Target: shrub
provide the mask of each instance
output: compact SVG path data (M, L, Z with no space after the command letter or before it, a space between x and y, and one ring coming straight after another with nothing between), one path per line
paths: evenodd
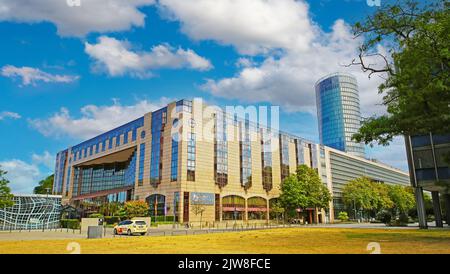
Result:
M61 227L64 228L75 229L79 229L80 227L80 221L77 219L61 219Z
M104 218L104 216L102 214L98 213L95 213L91 214L87 217L92 218Z
M404 213L402 213L401 215L400 213L399 220L402 224L403 223L407 224L409 221L408 215Z
M376 219L386 224L388 224L390 223L392 219L392 213L386 210L382 210L376 215Z
M338 217L339 220L343 222L347 221L349 220L349 216L348 216L347 212L343 211L344 212L339 212Z

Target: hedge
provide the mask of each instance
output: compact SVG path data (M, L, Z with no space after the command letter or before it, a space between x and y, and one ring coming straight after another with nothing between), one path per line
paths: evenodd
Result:
M155 217L151 217L151 221L154 222L173 222L174 220L174 216L153 216Z
M104 218L104 216L102 214L98 213L92 213L94 214L90 214L89 217L90 218Z
M64 228L75 229L79 229L80 227L80 221L77 219L61 219L61 227Z

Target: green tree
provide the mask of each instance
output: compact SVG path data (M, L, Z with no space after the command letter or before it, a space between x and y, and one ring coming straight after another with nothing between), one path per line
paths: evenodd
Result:
M283 213L284 215L285 210L281 204L281 203L277 198L276 200L270 203L270 214L271 218L273 218L277 220L282 219Z
M52 193L54 178L54 174L52 174L39 182L39 185L34 188L33 193L36 194L43 194ZM48 189L48 193L47 191Z
M379 93L383 95L383 103L387 108L387 115L369 117L363 123L358 133L352 137L357 141L362 141L371 145L375 142L382 145L388 145L392 140L394 136L426 134L430 132L438 134L445 134L450 132L450 87L449 64L450 54L449 43L450 23L449 4L448 0L425 1L421 2L409 1L400 1L393 5L385 5L370 16L363 22L359 22L354 25L354 32L356 36L365 36L365 42L361 45L358 59L353 60L352 65L358 65L364 71L369 73L369 79L372 74L380 74L385 80L379 87ZM380 44L387 48L387 54L378 53L377 48ZM372 64L380 62L384 63L380 67Z
M382 209L387 208L391 208L393 205L393 203L389 196L389 187L384 184L373 182L370 178L366 177L359 177L348 182L344 187L342 193L343 197L343 201L345 205L356 210L362 210L368 212L376 212Z
M376 199L376 190L370 179L366 177L362 177L351 180L344 187L342 192L343 200L344 204L355 209L372 210L376 209L378 203Z
M10 183L4 176L7 172L2 170L0 165L0 208L2 208L9 207L13 205L13 199L12 201L13 196L10 192L10 188L8 186L9 182Z
M101 205L98 212L105 216L119 216L119 213L123 207L123 204L119 202L108 202L110 203L105 203Z
M280 203L286 211L292 211L298 208L328 208L331 199L331 195L327 187L322 182L319 176L315 170L305 165L300 165L297 169L296 174L292 174L283 181L281 185L281 193L279 199Z
M125 203L123 208L126 216L128 218L140 217L144 217L149 215L149 208L148 204L144 201L129 201Z
M403 186L397 185L391 185L393 186L389 186L389 196L393 203L393 205L392 209L394 213L394 215L403 214L407 214L407 212L411 209L415 207L415 200L414 196L411 192L406 189L408 188Z

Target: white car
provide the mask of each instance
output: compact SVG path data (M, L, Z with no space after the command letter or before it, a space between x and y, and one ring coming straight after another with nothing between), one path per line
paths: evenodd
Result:
M130 236L134 234L146 235L148 228L146 222L143 220L126 220L119 223L119 224L114 227L114 234L116 235L125 234Z

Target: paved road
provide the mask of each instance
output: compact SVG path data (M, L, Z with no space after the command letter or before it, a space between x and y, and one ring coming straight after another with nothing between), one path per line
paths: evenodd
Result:
M87 237L86 232L80 234L80 230L57 229L59 230L43 231L24 231L20 232L16 231L11 232L5 231L0 231L0 241L19 240L45 240L68 239L74 239L85 238ZM150 228L146 236L167 236L188 235L192 235L210 233L219 233L236 231L231 228L225 229L178 229L166 228L162 229L154 228ZM292 226L290 227L309 228L352 228L373 229L377 228L388 229L418 229L418 224L413 224L407 227L388 227L383 224L377 224L365 223L355 224L332 224L310 225L300 225ZM113 235L113 228L107 228L103 238L124 237L129 237L125 235ZM429 223L430 229L434 229L434 222ZM256 229L273 229L277 227L268 228L264 227L258 227ZM443 228L450 231L450 226L446 226ZM237 230L247 230L244 225L244 227ZM284 226L280 226L277 228L281 228ZM135 236L139 238L143 236Z

